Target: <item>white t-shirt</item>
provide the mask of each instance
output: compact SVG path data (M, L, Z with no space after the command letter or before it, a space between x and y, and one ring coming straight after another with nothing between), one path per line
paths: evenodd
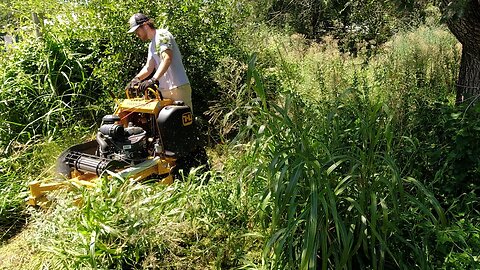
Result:
M163 76L159 78L159 88L165 90L172 89L185 84L188 84L189 82L185 69L182 62L182 57L177 44L172 34L168 30L164 29L156 29L156 33L150 44L148 53L148 57L147 62L153 58L155 62L155 67L157 70L163 60L161 55L164 50L170 49L172 52L172 61L168 69Z

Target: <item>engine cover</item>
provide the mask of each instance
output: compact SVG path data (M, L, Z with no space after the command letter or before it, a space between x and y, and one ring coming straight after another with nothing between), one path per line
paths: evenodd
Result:
M112 141L115 148L114 153L115 151L114 159L129 161L135 163L137 163L145 160L148 155L146 147L146 133L144 130L141 134L132 135L127 137L122 140L116 140Z

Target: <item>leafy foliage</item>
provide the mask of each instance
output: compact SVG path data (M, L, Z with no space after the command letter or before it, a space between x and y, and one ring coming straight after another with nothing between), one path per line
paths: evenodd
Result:
M157 21L159 26L168 27L176 35L184 57L184 61L194 89L194 99L200 113L207 108L208 100L212 100L217 95L216 84L210 76L217 64L224 56L239 54L239 49L233 44L233 29L229 10L220 2L191 1L157 5L147 1L131 1L123 2L104 0L84 2L65 2L57 5L55 1L46 1L40 4L33 0L21 5L14 3L10 6L5 5L6 10L11 10L9 17L13 21L27 22L32 10L36 10L43 19L42 38L35 38L29 33L8 27L3 30L22 37L20 41L5 50L0 58L3 64L0 73L3 82L2 91L2 118L0 129L2 133L0 146L6 147L13 138L23 142L38 134L47 134L66 127L74 125L83 120L94 124L106 110L109 100L104 90L112 90L121 96L123 87L140 69L146 58L146 47L132 36L126 33L127 26L126 21L130 15L141 10Z
M352 1L348 0L336 1L318 1L312 0L292 1L276 0L274 1L261 1L255 4L257 10L266 10L258 15L262 20L267 21L273 26L284 29L290 32L303 34L309 39L320 40L327 36L334 36L339 42L341 50L355 54L362 49L374 52L378 45L382 44L407 25L411 27L418 26L427 19L425 10L428 5L424 2L410 1L402 4L394 1Z
M175 0L168 3L162 11L165 16L165 22L175 34L179 41L188 75L194 90L192 94L195 102L194 107L199 109L198 111L203 112L207 110L210 102L217 99L220 94L218 85L212 78L213 73L221 63L224 58L243 58L243 53L235 43L234 30L234 25L235 21L232 17L235 13L235 7L226 8L231 5L229 1L185 1Z
M416 150L424 153L423 159L413 161L416 165L416 170L427 178L425 179L432 179L431 186L437 188L436 193L447 198L453 198L472 191L478 194L480 186L475 182L480 176L478 155L480 155L480 146L477 139L479 130L477 118L478 118L478 106L470 109L466 106L451 107L440 104L434 104L430 105L424 104L418 112L417 123L413 126L417 127L414 131L419 141Z
M96 102L99 98L98 83L87 76L88 69L82 62L82 53L72 53L72 48L66 47L67 44L59 44L51 35L40 42L33 40L26 41L13 48L9 48L9 54L2 59L5 63L1 71L1 75L4 83L0 95L3 101L1 105L2 125L0 126L1 138L0 145L6 148L6 152L13 141L26 142L38 135L47 135L55 133L57 130L77 124L83 120L95 121L98 113L103 113Z

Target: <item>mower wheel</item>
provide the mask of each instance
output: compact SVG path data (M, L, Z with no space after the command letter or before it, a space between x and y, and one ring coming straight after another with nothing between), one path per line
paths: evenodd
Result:
M203 166L199 171L200 173L204 173L210 170L210 166L208 161L208 157L204 148L203 147L199 147L188 155L177 160L175 168L171 171L175 179L183 180L184 177L187 177L191 169L196 167ZM183 177L182 176L182 171L183 173Z

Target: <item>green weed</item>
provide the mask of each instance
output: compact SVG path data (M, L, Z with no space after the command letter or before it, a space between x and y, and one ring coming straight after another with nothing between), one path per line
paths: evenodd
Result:
M252 219L257 197L251 197L251 189L244 179L229 179L207 174L199 175L195 169L185 178L185 182L177 182L170 186L162 186L155 183L140 184L115 178L111 180L102 179L93 190L81 189L76 192L56 194L55 206L46 213L38 213L34 226L37 230L32 236L36 254L49 254L48 264L51 269L150 269L173 268L188 269L227 268L239 266L243 262L254 262L257 257L253 255L260 247L259 236L251 233L255 225Z

